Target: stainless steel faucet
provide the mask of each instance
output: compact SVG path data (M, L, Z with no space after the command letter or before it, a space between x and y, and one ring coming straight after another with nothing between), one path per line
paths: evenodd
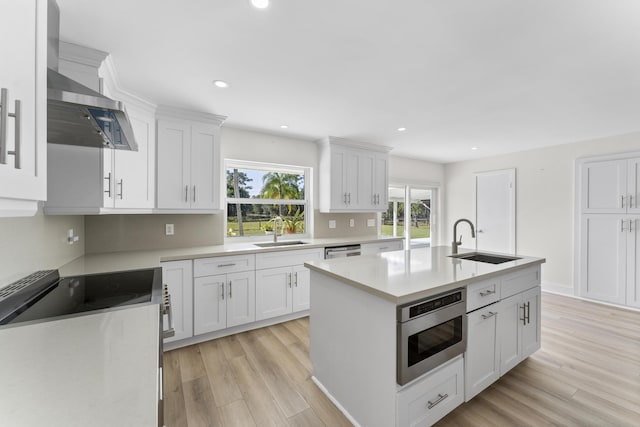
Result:
M475 238L475 232L473 223L470 220L466 219L459 219L454 223L453 230L453 237L454 241L452 243L452 254L457 254L458 252L458 247L463 244L462 243L462 236L461 234L459 240L456 241L457 229L457 225L461 222L466 222L470 225L472 238Z
M277 216L273 218L273 243L277 243L278 232L277 223L279 219L281 226L281 234L283 229L284 225L283 219L279 216Z

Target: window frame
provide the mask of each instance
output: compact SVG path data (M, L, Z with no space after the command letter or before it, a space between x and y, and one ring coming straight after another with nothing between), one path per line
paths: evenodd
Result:
M233 237L228 236L228 204L238 204L236 203L254 205L258 204L271 205L296 205L304 207L304 233L278 234L280 240L308 238L312 235L311 230L313 211L311 204L312 200L311 186L312 178L312 168L305 166L299 166L265 162L261 162L231 159L224 159L224 198L223 209L224 213L223 230L224 239L225 243L259 242L268 239L272 239L272 235L237 236ZM249 169L270 172L280 172L296 174L302 174L304 177L304 199L275 199L231 198L227 196L226 189L226 177L227 170L232 168L243 169Z

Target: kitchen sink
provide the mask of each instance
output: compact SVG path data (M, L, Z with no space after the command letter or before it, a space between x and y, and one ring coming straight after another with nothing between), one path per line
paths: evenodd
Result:
M308 242L298 241L300 240L296 240L292 241L270 242L260 243L256 243L253 245L264 248L275 247L287 246L300 245L308 244Z
M502 263L520 259L519 257L507 256L492 254L477 252L472 252L456 255L450 255L450 257L467 260L486 263L495 264L500 264Z

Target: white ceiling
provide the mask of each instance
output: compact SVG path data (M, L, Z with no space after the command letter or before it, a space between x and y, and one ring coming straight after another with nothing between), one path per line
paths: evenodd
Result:
M61 39L111 53L123 87L154 102L229 116L227 125L314 140L329 135L392 146L394 155L448 162L631 132L640 131L640 0L273 0L268 10L257 10L246 0L58 0L61 11ZM227 81L231 87L219 90L211 84L216 78ZM407 127L407 131L399 134L397 127Z

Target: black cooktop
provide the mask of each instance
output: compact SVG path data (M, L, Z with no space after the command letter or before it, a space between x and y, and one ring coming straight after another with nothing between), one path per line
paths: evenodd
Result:
M148 303L160 298L161 290L161 268L137 270L59 278L57 271L45 272L35 281L10 295L5 296L0 302L0 325L55 318L61 316L72 315L142 303Z

